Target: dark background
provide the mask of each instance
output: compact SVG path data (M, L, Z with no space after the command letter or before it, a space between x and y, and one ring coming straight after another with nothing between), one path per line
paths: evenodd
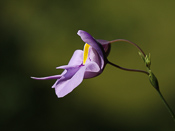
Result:
M175 63L174 59L175 53L175 0L157 0L151 1L135 0L131 1L115 0L75 0L77 1L65 0L2 0L0 3L0 66L0 129L12 131L29 131L33 130L52 131L56 130L65 131L112 131L116 130L123 131L156 131L171 131L175 130L173 121L154 88L150 84L147 76L140 73L125 72L109 65L107 65L103 73L96 78L84 80L73 92L63 98L58 99L54 90L50 88L54 84L55 80L41 81L30 79L31 76L44 76L60 74L63 70L56 70L55 67L67 64L73 53L77 49L83 49L84 44L76 33L80 29L87 31L96 38L101 39L110 40L122 38L130 40L138 44L147 54L151 52L152 60L152 69L159 81L161 91L172 108L175 112ZM138 50L134 47L123 42L112 43L112 49L109 58L112 62L128 68L145 69L144 65L138 54Z

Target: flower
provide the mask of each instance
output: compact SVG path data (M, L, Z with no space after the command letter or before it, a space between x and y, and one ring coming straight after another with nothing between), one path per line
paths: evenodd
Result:
M57 94L58 98L63 97L69 93L80 84L83 80L84 79L88 78L92 78L101 74L104 69L107 62L107 58L106 58L110 51L110 44L108 41L104 40L97 40L93 38L90 34L82 30L79 30L77 34L78 34L85 43L84 48L84 50L76 50L73 55L70 61L69 61L68 65L61 66L56 68L57 69L65 69L62 73L61 75L57 75L45 77L39 77L41 78L35 77L31 77L31 78L39 80L56 79L58 79L52 87L53 88L55 88L56 96Z

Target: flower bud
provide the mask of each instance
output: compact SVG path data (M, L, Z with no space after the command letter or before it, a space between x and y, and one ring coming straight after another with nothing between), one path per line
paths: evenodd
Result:
M153 74L151 70L147 71L149 72L149 78L150 82L154 88L158 91L159 91L159 86L158 81L154 74Z

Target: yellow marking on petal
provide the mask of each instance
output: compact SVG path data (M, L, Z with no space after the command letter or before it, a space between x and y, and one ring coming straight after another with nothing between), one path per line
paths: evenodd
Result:
M83 60L83 66L85 64L88 57L88 54L90 45L86 43L84 47L84 51Z

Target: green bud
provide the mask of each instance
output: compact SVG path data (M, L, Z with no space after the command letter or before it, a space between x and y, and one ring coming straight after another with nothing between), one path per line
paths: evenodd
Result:
M148 68L150 68L151 64L151 57L149 52L149 56L146 55L145 59L145 63Z
M147 68L150 69L151 63L151 59L150 52L148 57L148 55L144 56L140 51L139 54L144 62Z
M154 88L158 91L159 91L159 86L158 81L154 74L153 74L151 70L149 70L149 78L150 82Z
M140 52L138 52L142 60L145 62L145 58L144 55Z

